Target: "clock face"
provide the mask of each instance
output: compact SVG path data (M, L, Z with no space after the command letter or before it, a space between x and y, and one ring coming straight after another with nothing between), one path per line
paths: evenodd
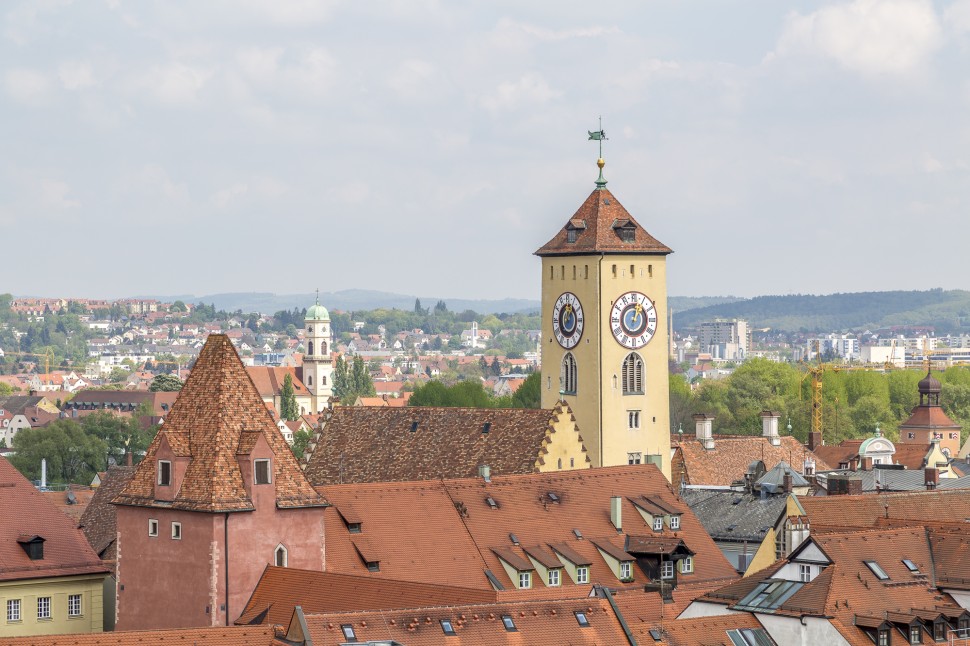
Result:
M618 343L627 348L634 349L644 347L654 336L657 326L657 312L651 300L643 294L638 292L629 292L620 296L615 302L611 310L610 325L613 334Z
M584 326L583 309L579 300L572 292L565 292L556 301L553 311L553 330L557 340L562 347L570 349L577 345L582 335Z

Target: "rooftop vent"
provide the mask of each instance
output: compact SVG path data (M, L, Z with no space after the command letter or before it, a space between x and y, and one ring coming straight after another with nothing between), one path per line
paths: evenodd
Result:
M411 425L410 430L413 434L414 431L415 433L418 428L419 422L415 420L416 421L412 421Z
M560 497L556 494L552 492L547 492L547 496L550 501L554 503L559 503L560 501Z
M509 538L513 545L517 546L519 545L519 541L517 537L514 533L509 533Z
M482 433L487 435L490 431L491 427L491 422L485 422L483 425L482 429Z
M575 527L572 531L577 539L581 539L584 537L583 536L580 530L576 528Z

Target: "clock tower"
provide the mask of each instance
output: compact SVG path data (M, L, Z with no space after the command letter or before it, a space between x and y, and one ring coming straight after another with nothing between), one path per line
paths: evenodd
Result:
M601 171L595 189L556 235L535 253L542 258L542 319L541 324L542 408L552 408L559 399L566 400L574 413L594 466L607 466L653 462L670 478L670 436L668 374L668 313L666 283L666 257L673 251L654 238L637 222L606 187L602 156L597 163ZM603 141L603 130L590 134L591 139Z
M318 295L316 303L307 310L305 317L305 338L307 351L303 359L303 370L302 379L312 398L313 413L318 413L328 406L333 390L332 375L333 371L332 356L332 335L331 322L328 310L320 304Z

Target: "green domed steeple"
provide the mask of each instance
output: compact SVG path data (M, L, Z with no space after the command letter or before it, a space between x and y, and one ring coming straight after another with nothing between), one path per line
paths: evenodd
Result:
M329 321L330 319L329 313L327 309L319 303L319 290L317 290L317 298L315 304L309 308L306 313L305 320L324 321Z

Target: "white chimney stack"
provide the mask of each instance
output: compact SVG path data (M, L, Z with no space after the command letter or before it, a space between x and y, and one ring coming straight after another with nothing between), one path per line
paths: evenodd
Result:
M714 450L714 443L712 431L712 427L714 416L704 413L700 413L692 416L695 421L695 431L697 439L706 450Z
M610 517L612 523L618 532L622 532L622 498L618 496L612 496L610 504Z
M778 426L780 417L780 413L776 411L770 411L766 410L761 412L761 416L763 424L763 436L769 439L770 443L774 446L780 446L780 439L778 431Z
M40 488L43 492L47 490L47 465L46 458L42 458L41 471L42 469L41 478L41 483Z

